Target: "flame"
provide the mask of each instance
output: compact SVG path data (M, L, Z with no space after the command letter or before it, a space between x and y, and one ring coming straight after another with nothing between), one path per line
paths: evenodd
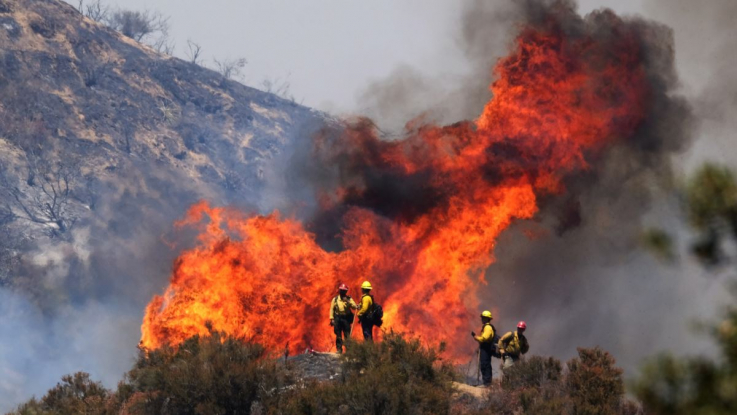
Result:
M467 329L482 308L492 308L490 304L480 304L477 292L485 282L484 273L492 262L496 238L515 220L534 218L539 196L565 192L563 178L586 169L608 145L633 136L647 111L649 90L638 35L610 14L610 33L566 35L555 19L521 30L512 53L496 64L491 100L477 119L448 126L408 126L407 136L400 140L382 141L369 119L350 122L338 137L320 136L315 140L315 157L339 171L340 182L320 195L324 214L340 216L342 251L328 253L299 221L282 218L277 212L267 216L246 215L233 209L212 207L202 201L191 208L181 224L201 228L198 246L181 254L175 263L170 283L163 296L156 296L147 307L142 327L142 346L149 349L178 344L194 334L208 335L208 326L241 339L259 342L279 351L288 345L292 353L308 347L328 349L334 338L328 323L328 305L340 281L348 284L356 297L362 280L372 281L377 300L385 307L385 327L447 343L450 357L459 360L471 345ZM399 186L395 194L384 192L390 186Z

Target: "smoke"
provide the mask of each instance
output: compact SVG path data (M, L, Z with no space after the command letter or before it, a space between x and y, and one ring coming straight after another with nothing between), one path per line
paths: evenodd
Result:
M690 234L683 229L673 186L680 172L673 162L689 150L698 127L705 117L700 104L686 96L676 70L676 50L682 51L670 27L638 17L629 17L629 23L639 28L644 43L648 77L654 87L652 111L645 126L630 140L612 149L586 175L569 178L569 195L545 203L537 224L518 225L499 240L495 263L486 274L490 282L486 295L489 307L499 310L499 325L504 330L511 329L517 320L528 320L530 342L538 345L535 352L567 358L575 354L575 348L599 345L612 352L632 376L643 358L664 350L677 353L712 352L707 337L693 331L692 322L711 318L719 302L727 299L722 290L685 256L675 264L664 264L651 256L639 242L644 227L654 225L674 231L679 241L679 249L683 253ZM525 14L532 19L546 2L524 2ZM606 17L606 11L598 11L584 17L584 25L594 25ZM559 7L573 7L572 3L557 3ZM668 1L668 10L680 10ZM529 238L530 233L543 236Z
M22 252L12 277L0 290L0 311L4 317L0 329L0 370L5 381L0 384L0 410L7 410L34 394L39 398L65 374L84 371L111 388L132 365L140 335L140 323L145 302L165 281L178 248L173 245L178 235L171 233L173 221L192 203L202 195L216 196L210 191L193 186L176 174L152 165L121 162L119 176L107 177L108 181L96 183L94 193L99 199L95 204L93 214L81 219L65 238L51 239L28 233L33 239L29 249ZM160 181L185 183L175 189L169 189L166 197L156 198L149 191L141 191L140 184L158 191L165 189L156 182Z
M167 166L140 160L129 160L123 157L116 161L115 174L101 175L91 183L94 199L89 204L89 214L78 219L74 227L63 237L47 238L19 219L2 230L8 233L13 229L28 238L8 279L0 287L0 311L3 316L0 331L0 411L5 411L34 395L40 397L66 374L85 371L108 387L114 387L131 365L137 352L143 311L148 300L164 284L179 250L188 246L191 237L174 232L173 224L189 206L202 198L243 200L219 190L188 179L185 175Z
M476 118L491 97L489 86L492 80L492 69L498 59L507 54L517 33L515 26L523 22L523 11L516 3L506 0L475 0L460 3L464 9L455 40L465 59L465 71L461 74L429 74L407 65L399 67L385 79L375 81L366 88L359 98L360 108L383 129L393 134L403 129L407 121L420 117L425 122L433 122L441 125Z
M83 305L66 305L55 308L53 316L44 315L37 305L22 296L5 289L0 289L0 308L3 318L0 322L0 375L0 406L3 411L12 409L12 405L25 401L32 395L39 397L45 394L47 389L60 381L61 375L83 371L90 373L94 379L99 380L110 386L115 385L120 379L120 375L130 368L134 358L138 339L137 333L140 322L140 309L124 301L118 303L110 299L101 302L92 300Z
M737 165L734 149L737 142L737 121L733 115L737 107L737 73L734 69L737 65L737 29L734 24L737 13L737 3L729 0L710 0L696 3L683 0L648 0L643 4L647 13L673 28L676 42L676 61L679 72L683 80L683 93L689 97L699 121L697 133L699 138L694 147L683 159L685 167L691 169L708 160L720 162L733 166Z
M612 147L584 173L566 178L567 194L545 198L535 222L519 223L500 237L495 252L496 263L488 269L483 307L497 311L497 328L510 331L518 320L527 320L534 353L571 357L577 347L599 345L611 351L631 375L642 359L664 349L679 353L712 350L707 338L693 331L691 322L713 316L717 304L726 298L720 286L708 278L699 267L684 256L677 264L662 264L641 246L640 239L644 227L655 225L675 232L682 253L690 235L682 226L674 185L678 180L681 165L675 164L687 154L725 153L716 159L724 159L734 139L733 108L737 102L734 83L735 3L728 0L705 5L688 2L651 2L652 15L674 25L676 33L666 25L635 16L625 18L626 24L639 32L649 84L653 89L647 121L633 137ZM468 60L469 71L464 76L448 79L430 77L411 67L401 67L386 79L372 83L362 96L364 105L388 140L403 127L402 120L415 119L408 127L434 122L449 123L477 116L490 97L491 67L510 47L511 38L522 24L539 22L552 12L563 19L565 30L573 34L586 30L601 38L618 36L608 24L613 13L602 9L583 17L577 16L575 1L467 1L458 42ZM689 152L695 135L705 133L714 137ZM399 183L390 180L393 194L406 194L402 186L414 186L411 182ZM687 86L679 79L677 67L685 71ZM704 32L699 29L712 20L718 23ZM381 213L383 203L379 199L373 208ZM408 197L428 201L415 191ZM335 234L335 226L326 233Z

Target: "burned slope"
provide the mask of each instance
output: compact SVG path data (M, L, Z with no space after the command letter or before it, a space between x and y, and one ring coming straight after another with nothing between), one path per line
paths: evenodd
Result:
M204 197L218 204L238 204L253 210L262 209L263 171L277 153L313 123L319 123L322 115L283 99L231 81L213 71L157 52L80 15L72 6L57 0L0 0L0 241L0 313L10 317L0 324L0 335L13 353L0 358L0 363L15 381L0 387L0 402L12 403L19 396L40 392L72 366L82 367L107 382L119 379L138 340L138 325L143 304L163 283L176 252L176 236L170 235L172 221L194 202Z
M187 204L202 197L255 205L262 187L264 164L295 136L295 132L318 116L305 108L229 80L213 71L158 53L80 15L74 8L60 1L3 1L0 8L0 139L4 199L3 208L6 225L24 229L19 236L36 241L42 234L61 240L73 240L74 230L97 224L112 233L132 237L138 227L168 222L165 218L178 215ZM56 191L63 200L51 201L49 209L43 208ZM4 274L4 284L13 284L12 278Z

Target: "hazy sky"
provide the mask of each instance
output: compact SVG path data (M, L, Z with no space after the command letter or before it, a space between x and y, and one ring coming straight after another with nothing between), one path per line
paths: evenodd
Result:
M290 82L290 92L306 105L338 113L354 112L360 109L357 98L370 81L383 78L400 65L409 65L430 76L462 73L466 65L456 45L462 1L453 0L145 0L102 0L107 4L137 10L156 10L170 17L171 35L176 43L176 56L183 57L188 38L202 45L207 65L212 66L212 58L245 58L249 61L244 73L244 83L258 88L265 79ZM620 13L642 13L642 0L579 0L580 10L586 12L602 7L609 7ZM78 0L66 0L75 5Z

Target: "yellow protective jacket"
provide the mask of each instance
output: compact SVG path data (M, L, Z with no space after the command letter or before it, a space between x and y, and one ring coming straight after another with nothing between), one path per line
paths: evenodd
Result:
M350 315L352 309L358 309L358 307L354 300L351 297L347 296L343 298L339 295L331 300L330 315L330 320L334 319L336 315L343 316Z
M512 332L509 332L500 338L498 345L499 352L503 354L508 354L514 356L518 356L521 354L525 354L529 349L529 345L525 336L516 331Z
M491 323L485 323L482 328L480 336L475 336L475 340L481 343L488 343L492 341L495 335L494 330Z
M360 317L367 313L371 308L373 304L373 300L371 296L367 294L364 294L361 299L361 307L359 311L357 312L357 316Z

